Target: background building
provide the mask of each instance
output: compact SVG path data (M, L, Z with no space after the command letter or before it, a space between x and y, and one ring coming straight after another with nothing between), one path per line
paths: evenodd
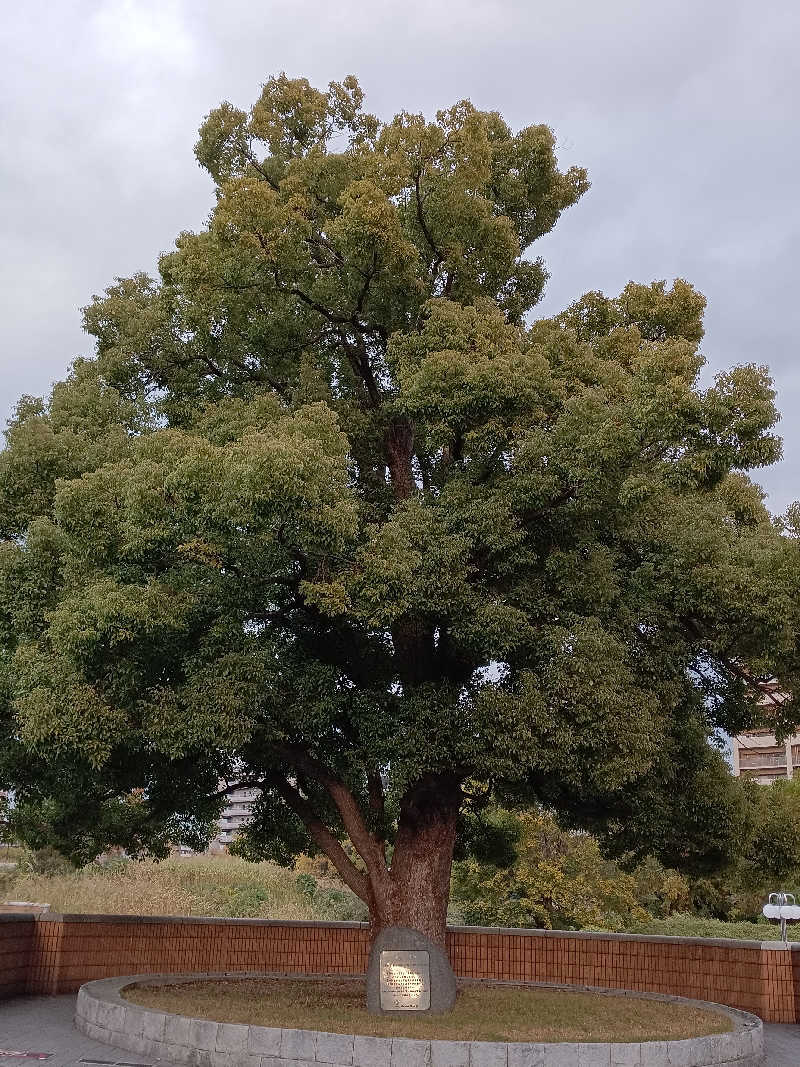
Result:
M241 829L250 819L253 805L260 792L257 788L242 786L231 792L219 820L219 832L209 845L209 852L218 853L225 851L235 838Z
M762 784L770 784L774 781L792 779L796 773L800 774L800 733L793 734L782 743L778 743L774 733L768 727L757 727L732 738L733 775L748 777ZM782 703L790 698L780 690L778 684L774 683L758 703L766 709L777 701Z

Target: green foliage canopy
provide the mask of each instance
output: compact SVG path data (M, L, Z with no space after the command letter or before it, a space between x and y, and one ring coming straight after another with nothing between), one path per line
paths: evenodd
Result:
M490 811L485 814L489 822L501 822L517 833L517 850L513 862L507 866L483 862L478 855L455 864L452 895L463 921L471 925L557 929L579 929L592 926L607 929L623 929L635 921L645 921L652 917L642 904L637 878L603 857L596 840L586 833L566 832L560 828L552 815L541 811L531 811L516 816L504 812ZM659 902L666 900L668 914L674 901L688 899L688 887L681 877L653 863L648 887Z
M492 807L467 817L461 844L467 854L456 858L451 895L462 922L483 926L626 929L641 933L684 934L688 936L758 936L751 930L724 932L724 921L717 932L712 924L721 920L765 922L760 914L768 893L782 887L795 893L800 877L800 782L795 780L764 787L749 781L742 782L735 850L712 874L687 877L664 867L652 854L638 862L635 853L624 855L618 863L603 855L597 838L583 831L564 830L551 812L537 809L515 813Z
M321 91L282 76L270 79L249 113L223 103L201 126L196 157L216 183L216 201L205 229L181 235L160 261L160 277L120 279L86 309L86 327L97 340L96 358L78 362L46 403L25 398L12 421L0 463L0 689L4 778L16 788L21 813L43 810L60 846L82 858L103 842L150 847L170 818L198 833L219 805L218 781L255 781L264 789L246 847L284 862L314 846L332 855L344 879L371 904L406 880L414 842L438 821L451 827L469 780L485 795L550 803L571 820L601 829L620 849L653 848L674 865L700 865L731 851L739 797L709 739L716 729L738 730L755 715L759 680L777 674L791 691L797 679L798 550L790 529L772 521L746 471L779 458L773 390L764 366L738 366L700 387L703 298L686 282L628 285L616 299L591 292L553 320L530 320L548 275L528 250L589 187L583 169L559 170L547 126L512 132L500 116L463 102L429 120L403 112L386 124L367 113L355 78ZM114 829L106 814L138 788L140 801ZM447 874L454 835L449 831L425 852L443 851ZM337 842L347 833L359 856L355 863Z

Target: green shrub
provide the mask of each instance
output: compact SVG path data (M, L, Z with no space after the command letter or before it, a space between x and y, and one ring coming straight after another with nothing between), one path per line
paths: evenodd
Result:
M727 922L715 919L703 918L685 913L677 913L667 918L651 920L630 925L627 930L633 933L672 936L743 939L748 940L780 940L780 926L765 919L759 922ZM789 926L788 934L789 940L800 940L800 926L795 927Z
M349 891L332 888L328 888L320 891L316 894L314 903L320 919L331 921L366 921L368 917L368 911L366 905L357 897Z
M311 875L307 873L299 873L296 878L296 885L302 896L310 901L313 900L317 892L318 884L315 878Z

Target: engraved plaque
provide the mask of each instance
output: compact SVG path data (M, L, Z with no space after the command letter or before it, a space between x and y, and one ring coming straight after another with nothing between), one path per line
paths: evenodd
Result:
M380 1005L382 1010L409 1010L424 1011L430 1009L430 959L428 951L381 951L380 956Z

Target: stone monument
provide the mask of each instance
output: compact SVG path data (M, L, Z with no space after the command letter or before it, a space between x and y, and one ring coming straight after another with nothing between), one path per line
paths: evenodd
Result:
M455 1003L456 991L455 977L446 954L442 948L411 928L391 927L381 931L375 939L371 948L367 973L367 1009L374 1014L397 1014L411 1012L441 1014L450 1011Z

